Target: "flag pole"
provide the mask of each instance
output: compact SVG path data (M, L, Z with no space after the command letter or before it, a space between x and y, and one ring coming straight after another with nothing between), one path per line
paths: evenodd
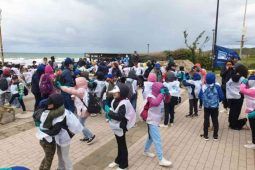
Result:
M0 7L0 41L1 47L0 45L1 51L1 58L3 66L4 64L4 59L3 48L2 37L1 26L2 14L1 16L2 10Z
M246 22L245 24L246 20L247 4L247 0L246 0L245 7L244 15L243 22L242 34L241 38L240 49L240 53L239 54L241 59L242 57L242 49L244 45L244 40L246 32Z
M215 47L217 43L217 36L218 26L218 22L219 8L219 0L217 0L217 4L216 15L216 20L214 32L214 36L213 49L213 58L212 56L213 62L216 56L215 55ZM212 63L212 69L213 73L215 68L214 67L214 63Z

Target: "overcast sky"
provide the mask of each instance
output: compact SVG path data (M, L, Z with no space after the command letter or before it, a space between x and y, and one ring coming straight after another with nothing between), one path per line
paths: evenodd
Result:
M203 29L211 39L206 46L207 49L211 48L212 32L215 22L216 0L0 0L0 8L3 10L2 15L2 30L4 47L5 51L14 52L71 52L75 53L92 52L131 52L135 50L139 52L143 52L147 51L147 43L150 43L150 51L173 50L179 48L185 47L182 31L188 30L190 43ZM230 47L238 47L241 35L243 17L245 0L220 0L219 28L218 35L218 44ZM248 0L247 21L247 39L246 46L255 47L255 0Z

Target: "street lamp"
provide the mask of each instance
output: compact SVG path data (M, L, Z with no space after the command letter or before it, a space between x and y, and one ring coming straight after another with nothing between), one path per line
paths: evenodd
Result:
M149 55L149 48L150 44L147 44L147 52Z
M4 64L4 60L3 47L2 39L1 26L2 14L1 16L2 10L0 7L0 42L1 54L2 64Z

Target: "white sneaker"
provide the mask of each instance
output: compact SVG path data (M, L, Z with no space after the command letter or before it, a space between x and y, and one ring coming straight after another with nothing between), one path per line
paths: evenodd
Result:
M170 126L173 127L174 125L174 123L170 123Z
M251 143L253 144L248 144L244 145L245 148L250 149L255 149L255 144Z
M155 154L148 152L144 152L143 155L151 158L155 157Z
M126 170L126 168L124 169L118 167L116 170Z
M167 160L164 158L163 157L161 161L159 161L159 165L161 166L165 166L165 167L173 165L172 164L172 162Z
M252 144L252 141L248 140L247 143L248 144Z
M118 166L118 164L114 162L110 163L108 166L109 168L113 168L117 166Z
M160 124L159 127L166 128L168 127L168 125Z

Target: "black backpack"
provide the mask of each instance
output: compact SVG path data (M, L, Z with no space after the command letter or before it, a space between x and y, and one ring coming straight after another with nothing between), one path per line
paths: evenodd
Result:
M91 92L88 93L89 95L88 107L83 100L84 99L80 99L84 105L87 109L88 112L91 113L100 113L101 109L100 102L99 104L99 99L97 98L95 93Z
M8 89L8 82L6 78L2 77L0 80L0 88L3 92L4 91Z

